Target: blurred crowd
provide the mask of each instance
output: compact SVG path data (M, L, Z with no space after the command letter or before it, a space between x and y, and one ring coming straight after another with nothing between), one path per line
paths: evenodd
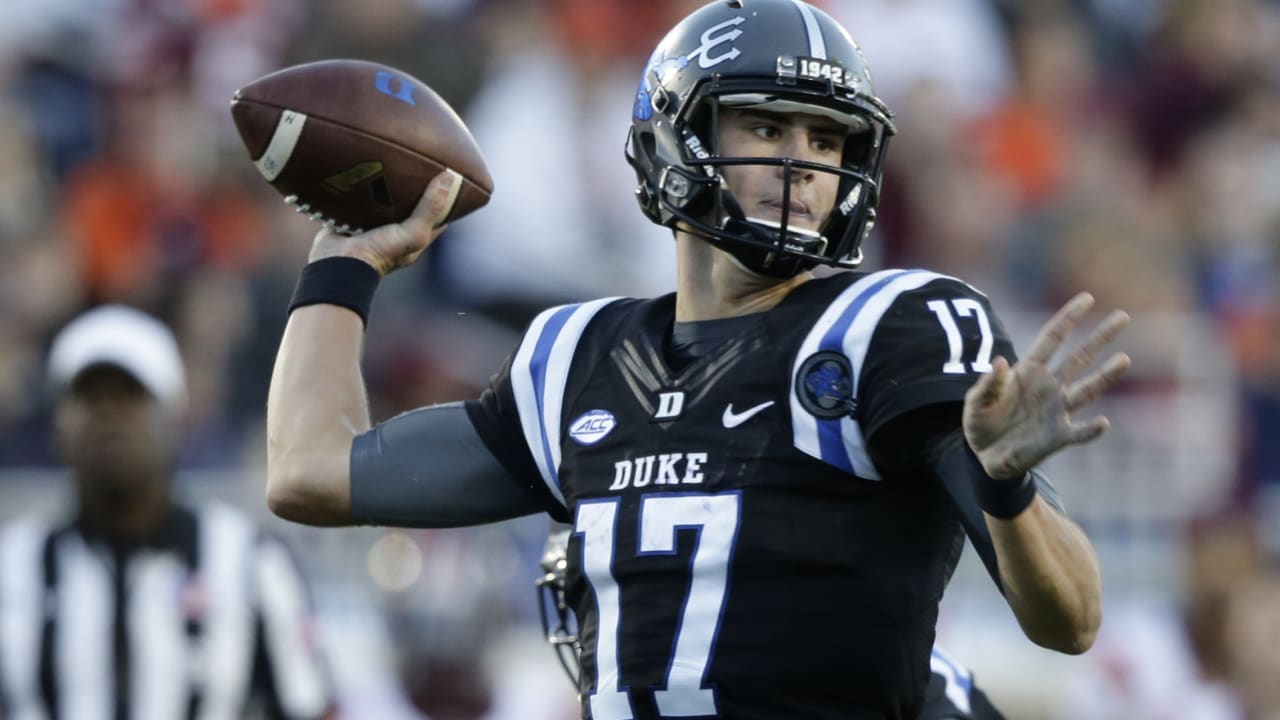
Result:
M384 62L415 75L440 92L466 118L490 164L497 188L491 206L452 227L424 262L385 281L375 304L366 357L374 417L478 393L533 313L549 304L603 295L664 293L674 286L670 235L639 215L622 149L639 72L661 33L698 0L8 0L0 4L0 468L53 466L41 370L51 333L79 310L108 301L134 304L172 323L184 348L192 405L182 461L187 468L234 470L260 465L266 388L290 293L316 227L290 211L257 174L231 123L227 102L236 88L280 67L323 58L352 57ZM1222 597L1214 596L1215 637L1276 637L1280 590L1265 568L1280 547L1280 330L1280 3L1270 0L819 0L863 46L882 97L898 115L879 222L868 247L867 266L925 266L964 278L990 295L996 308L1044 312L1082 288L1155 328L1134 351L1139 368L1126 394L1168 393L1194 377L1201 357L1226 358L1217 381L1230 395L1225 469L1194 514L1188 558L1224 549L1210 528L1244 529L1246 552ZM1244 688L1230 701L1280 714L1275 685L1255 668L1280 669L1274 650L1243 646L1231 663L1197 637L1187 655L1195 676ZM1086 717L1157 717L1117 704ZM1192 341L1171 337L1190 324L1209 328ZM1256 669L1244 679L1231 670L1242 662ZM1124 680L1100 671L1100 685Z

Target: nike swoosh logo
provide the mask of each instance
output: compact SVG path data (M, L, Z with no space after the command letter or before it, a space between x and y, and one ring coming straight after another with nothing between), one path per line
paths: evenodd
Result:
M733 428L742 424L755 415L776 403L773 401L768 401L734 414L732 403L726 406L722 418L723 426L727 429Z

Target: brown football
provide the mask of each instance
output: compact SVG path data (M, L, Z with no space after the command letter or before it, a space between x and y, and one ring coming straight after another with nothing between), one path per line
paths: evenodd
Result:
M428 86L407 73L383 65L359 60L327 60L286 68L253 81L234 93L230 110L242 140L259 171L297 210L348 234L403 220L411 213L430 179L446 168L459 172L465 180L448 220L453 221L487 204L493 190L492 179L476 142L458 114Z

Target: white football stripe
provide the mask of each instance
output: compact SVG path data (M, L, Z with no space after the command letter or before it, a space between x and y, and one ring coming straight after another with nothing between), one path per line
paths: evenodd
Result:
M308 116L289 110L284 110L266 150L254 163L265 179L270 182L275 180L283 170L292 155Z
M809 41L811 57L818 59L827 59L825 43L818 21L811 7L801 0L793 0L802 15Z

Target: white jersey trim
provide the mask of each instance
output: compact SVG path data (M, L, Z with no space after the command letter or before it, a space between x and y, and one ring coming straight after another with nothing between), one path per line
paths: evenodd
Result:
M558 472L561 459L560 430L565 387L576 348L589 322L599 310L620 298L610 297L585 303L554 307L540 313L531 324L513 360L510 375L523 434L543 480L552 495L562 506L566 505L559 481Z

